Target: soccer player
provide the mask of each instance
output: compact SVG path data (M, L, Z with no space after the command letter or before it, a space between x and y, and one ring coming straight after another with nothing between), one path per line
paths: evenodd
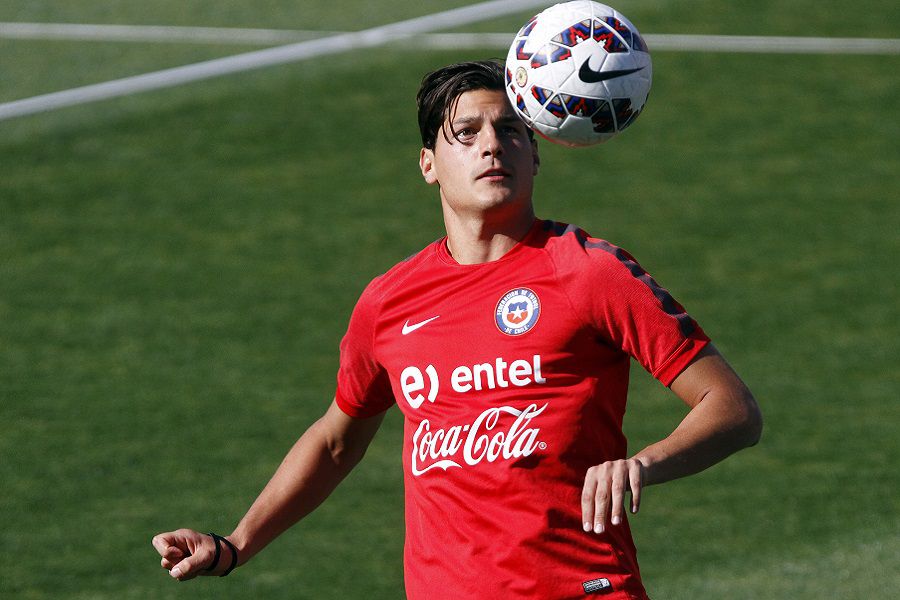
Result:
M269 542L320 504L362 457L388 409L396 404L404 416L405 541L405 584L408 599L564 599L599 593L611 599L646 599L625 513L637 513L645 487L701 471L740 449L758 442L762 420L755 399L694 320L628 253L573 226L536 218L532 202L533 179L539 168L537 144L505 97L502 66L486 61L452 65L427 75L417 97L423 145L418 163L426 183L437 184L447 235L370 282L358 301L341 345L336 395L326 413L303 434L234 531L226 537L184 529L155 536L153 542L171 576L183 581L201 575L220 575L246 563ZM631 357L691 407L685 418L669 436L629 456L622 430Z

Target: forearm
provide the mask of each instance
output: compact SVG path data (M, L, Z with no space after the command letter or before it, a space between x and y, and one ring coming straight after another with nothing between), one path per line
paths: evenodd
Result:
M223 538L214 534L209 535L185 528L156 535L151 542L162 558L161 564L173 578L184 581L203 575L226 575L234 567L245 563L281 533L313 510L326 498L361 459L380 425L385 414L364 418L353 418L343 412L334 400L325 415L310 427L290 450L275 473L232 534Z
M692 409L675 430L664 439L643 449L631 458L604 462L587 469L581 500L584 531L604 532L608 516L613 526L623 522L626 490L632 495L631 512L637 512L640 505L642 488L652 484L661 483L702 471L737 451L758 442L762 428L762 417L758 406L750 391L713 346L708 344L671 384L671 390Z
M666 438L643 449L634 456L644 467L644 486L661 483L699 472L717 463L732 454L757 442L761 432L761 417L755 401L744 386L736 388L721 387L706 392L675 430Z
M309 428L290 450L273 476L229 537L239 549L240 563L245 563L281 533L311 512L328 497L344 478L361 459L369 440L358 447L347 448L336 443L328 431L324 417Z

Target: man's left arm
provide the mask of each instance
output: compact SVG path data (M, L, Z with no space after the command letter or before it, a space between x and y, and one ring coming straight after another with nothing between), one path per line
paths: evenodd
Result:
M762 415L751 392L717 350L709 343L669 386L691 409L675 430L666 438L647 447L628 459L607 462L590 468L586 474L581 503L585 531L603 532L608 524L617 525L623 521L626 492L631 491L631 512L638 512L642 488L672 480L702 471L741 449L758 443L762 429Z

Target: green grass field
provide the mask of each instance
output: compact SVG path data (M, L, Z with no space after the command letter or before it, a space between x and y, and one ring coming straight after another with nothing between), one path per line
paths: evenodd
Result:
M452 61L505 54L503 48L432 53L391 46L356 54L343 54L0 123L0 455L0 598L401 598L403 529L400 414L392 410L363 463L321 508L229 579L173 583L160 568L149 538L156 532L183 526L230 532L298 435L321 414L333 395L338 345L354 302L368 280L443 234L436 196L418 175L414 95L423 72ZM898 268L900 245L900 56L787 55L655 52L652 99L634 127L608 145L577 151L543 144L536 196L539 216L575 223L630 250L697 318L754 390L767 418L762 443L701 475L649 489L633 525L646 586L654 599L773 599L880 598L900 585L900 500ZM27 9L0 5L0 21L90 22L356 30L466 3L386 2L375 15L363 1L312 8L272 0L249 12L246 2L113 4L82 0L67 3L29 2ZM810 2L742 4L707 2L622 2L618 6L646 32L900 38L900 16L889 2L861 0L851 12ZM248 47L0 40L0 102L243 51ZM669 433L685 412L679 401L635 367L626 430L634 450ZM461 29L513 32L525 13Z

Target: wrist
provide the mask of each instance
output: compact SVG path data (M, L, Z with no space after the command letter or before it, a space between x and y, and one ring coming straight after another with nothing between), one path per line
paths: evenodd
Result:
M647 486L655 483L659 483L654 477L656 470L654 467L656 465L657 461L645 450L633 456L632 459L638 462L641 466L641 478L642 486Z
M215 545L215 553L213 561L205 570L212 571L220 577L224 577L231 573L238 565L239 553L234 544L228 538L212 532L206 534L211 537Z
M225 537L233 544L238 554L238 561L236 566L241 566L248 562L249 560L255 553L252 549L249 538L241 532L239 528L234 531Z

